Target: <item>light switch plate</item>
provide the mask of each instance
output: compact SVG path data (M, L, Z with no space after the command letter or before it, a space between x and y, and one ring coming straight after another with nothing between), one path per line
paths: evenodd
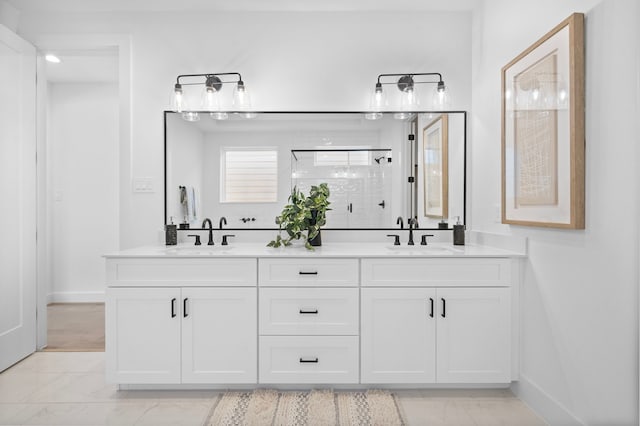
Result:
M153 178L149 177L137 177L133 179L133 185L132 183L134 193L155 193L153 182Z

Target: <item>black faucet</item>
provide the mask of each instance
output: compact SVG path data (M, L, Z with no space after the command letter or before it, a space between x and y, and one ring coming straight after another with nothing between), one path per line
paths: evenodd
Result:
M205 228L206 230L205 225L208 223L209 236L207 245L214 245L213 238L213 232L212 224L211 220L209 218L205 218L202 224L202 228Z
M402 217L400 216L398 216L396 223L400 225L400 229L403 229L404 227L404 222Z
M219 224L219 229L221 229L223 228L223 224L226 225L227 225L227 221L225 217L223 215L220 219Z
M408 245L414 245L413 234L413 229L417 229L418 227L417 219L411 218L408 220L409 230L409 236Z

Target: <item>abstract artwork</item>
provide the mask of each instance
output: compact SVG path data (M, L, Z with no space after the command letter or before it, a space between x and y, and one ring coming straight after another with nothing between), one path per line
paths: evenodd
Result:
M509 224L577 229L584 229L584 15L576 13L572 15L522 53L502 69L502 223Z

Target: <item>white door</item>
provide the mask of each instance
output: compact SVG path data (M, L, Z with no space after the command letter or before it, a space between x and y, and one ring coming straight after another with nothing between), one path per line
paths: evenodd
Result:
M439 383L510 383L511 363L511 326L510 288L438 288L437 293L437 379Z
M182 383L257 383L257 288L182 288Z
M436 335L435 303L436 291L432 288L362 288L361 293L362 302L361 307L361 383L435 383L435 347Z
M0 247L0 372L35 351L36 345L36 155L36 53L35 48L0 24L0 201L0 222L2 226L2 243Z
M180 383L180 348L181 318L180 288L108 288L106 292L105 316L106 332L106 364L107 380L112 383L167 384Z

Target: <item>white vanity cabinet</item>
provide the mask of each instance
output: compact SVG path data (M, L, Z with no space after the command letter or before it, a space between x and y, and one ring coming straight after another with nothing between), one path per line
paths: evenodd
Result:
M206 383L215 384L238 383L257 383L257 314L256 259L234 259L233 263L220 259L186 259L175 266L179 269L190 269L186 286L178 286L181 280L173 281L174 274L156 259L108 259L107 264L108 276L112 277L106 296L106 368L108 381L121 384L153 384ZM242 263L254 277L241 282L225 268L238 269ZM118 281L117 270L136 271ZM130 286L129 281L133 274L142 285L136 287ZM157 267L165 269L166 274L159 278ZM211 277L209 269L216 269L220 273ZM220 277L230 276L228 282ZM217 281L218 286L210 286Z
M519 259L491 249L468 247L437 256L421 254L419 248L409 248L401 255L385 246L362 249L361 245L327 246L315 252L265 249L263 244L253 247L234 246L232 251L204 249L183 248L185 255L144 254L141 250L107 257L106 328L106 369L108 382L124 385L174 385L178 387L215 387L284 385L387 386L429 387L460 384L507 385L517 378L518 365L517 304L511 300L518 300Z
M511 269L509 259L362 259L363 287L361 291L361 382L366 383L509 383L511 379ZM450 269L445 275L437 270L446 267ZM428 274L431 268L435 274Z

